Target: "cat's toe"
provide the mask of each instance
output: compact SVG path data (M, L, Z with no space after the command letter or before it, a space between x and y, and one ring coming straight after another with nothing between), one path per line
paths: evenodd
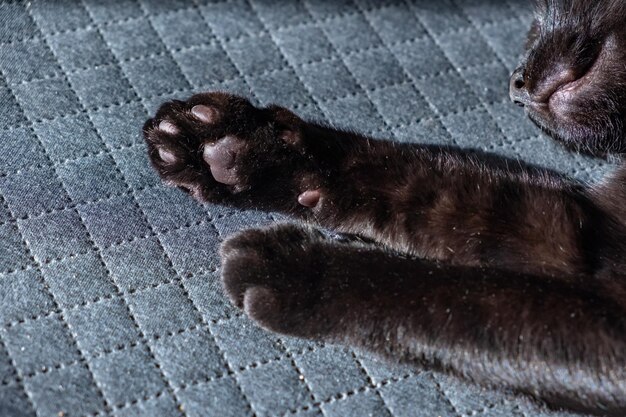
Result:
M251 318L259 322L265 327L274 327L272 323L279 322L284 311L284 305L287 298L284 289L286 284L283 275L266 255L262 246L255 247L244 244L235 247L233 243L226 241L231 248L227 251L223 250L222 254L227 253L222 260L222 280L225 293L233 304L244 311Z
M176 147L169 145L167 141L163 141L160 145L156 147L156 156L163 164L168 165L176 164L181 156L177 156ZM156 127L157 132L152 133L155 135L167 135L174 136L179 134L180 130L174 123L167 120L161 120Z

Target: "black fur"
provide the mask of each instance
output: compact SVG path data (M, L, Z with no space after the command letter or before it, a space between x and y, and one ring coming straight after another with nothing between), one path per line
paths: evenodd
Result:
M372 243L330 241L309 226L284 225L243 232L225 241L222 248L222 280L229 299L266 329L281 333L363 347L395 359L440 369L486 385L506 386L548 401L551 405L613 416L626 415L626 167L600 186L591 189L553 173L525 165L511 171L506 163L456 150L381 141L307 122L282 107L255 108L246 99L223 93L206 93L167 103L143 126L151 162L165 181L183 189L197 199L236 207L280 211L307 223L361 236ZM529 35L529 54L511 81L511 98L529 108L529 115L562 142L596 153L626 150L622 127L626 102L626 56L618 18L626 17L622 2L611 0L597 2L550 0L538 6L539 16ZM558 89L571 88L565 97Z

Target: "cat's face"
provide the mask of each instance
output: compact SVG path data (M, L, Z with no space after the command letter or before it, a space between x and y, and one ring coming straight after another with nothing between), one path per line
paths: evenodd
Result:
M524 106L530 118L557 139L578 150L602 155L611 152L626 153L626 0L538 0L536 17L528 36L527 54L522 64L512 75L510 85L510 96L513 101Z

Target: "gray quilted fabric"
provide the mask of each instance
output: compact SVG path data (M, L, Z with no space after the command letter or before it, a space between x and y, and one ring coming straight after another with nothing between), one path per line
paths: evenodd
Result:
M0 2L0 410L1 416L275 416L380 417L438 416L565 417L568 413L551 413L525 399L500 392L484 390L441 375L385 365L364 353L279 337L260 330L230 307L220 292L216 247L225 236L243 228L275 221L277 216L200 205L161 184L148 165L140 132L144 120L165 99L216 89L239 92L261 103L278 102L310 117L396 140L473 147L550 167L588 181L598 178L609 165L565 152L539 133L507 99L507 74L516 65L522 40L531 18L529 6L524 0L331 1L327 0L109 1Z

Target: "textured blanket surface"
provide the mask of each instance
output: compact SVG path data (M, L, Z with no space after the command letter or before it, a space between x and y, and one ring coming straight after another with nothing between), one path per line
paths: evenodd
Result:
M163 186L149 166L140 132L143 122L163 100L205 90L237 91L259 103L280 103L306 117L401 141L450 144L518 158L592 182L610 168L608 164L568 153L541 134L507 98L507 77L519 59L522 41L531 19L530 5L523 0L336 1L332 0L64 1L0 2L0 416L264 416L391 417L440 416L565 417L571 414L548 411L525 398L480 388L440 374L387 365L364 353L277 336L262 331L231 307L221 293L216 247L225 236L240 229L277 221L278 216L199 205L180 192Z

